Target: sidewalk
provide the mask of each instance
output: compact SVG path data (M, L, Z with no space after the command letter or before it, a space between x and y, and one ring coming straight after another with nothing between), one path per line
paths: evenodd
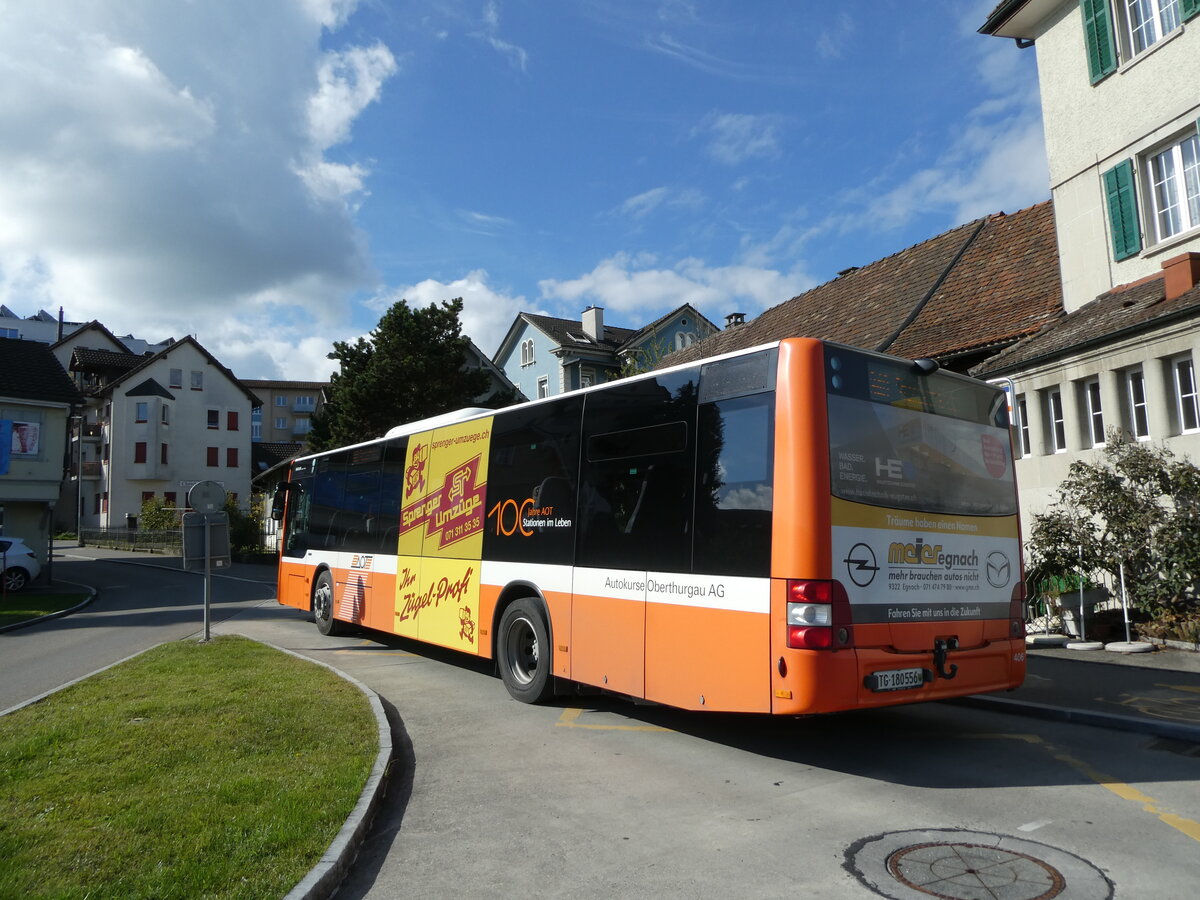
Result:
M1104 650L1082 651L1042 646L1029 646L1027 678L1023 686L1009 693L976 696L955 701L968 705L1053 720L1147 734L1200 745L1200 653L1169 648L1143 653L1115 653Z

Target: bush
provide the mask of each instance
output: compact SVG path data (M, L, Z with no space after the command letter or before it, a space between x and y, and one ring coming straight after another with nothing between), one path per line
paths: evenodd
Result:
M1122 572L1130 601L1153 621L1176 633L1192 633L1200 619L1200 469L1188 459L1177 459L1169 449L1132 441L1119 430L1111 431L1100 463L1073 462L1053 504L1044 514L1036 515L1026 549L1029 562L1027 581L1034 591L1057 580L1085 578L1103 572L1116 585Z
M157 496L143 500L140 511L139 526L141 530L154 531L178 530L181 526L181 520L179 512L174 503Z

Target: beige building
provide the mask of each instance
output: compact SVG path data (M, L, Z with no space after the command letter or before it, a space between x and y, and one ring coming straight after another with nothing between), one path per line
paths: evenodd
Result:
M973 374L1007 383L1013 391L1019 459L1016 468L1025 520L1046 508L1073 460L1097 461L1114 426L1139 441L1162 442L1178 455L1200 459L1200 409L1196 365L1200 357L1200 225L1200 0L1004 0L993 11L980 32L1016 39L1019 46L1036 48L1065 314L1040 332L973 369Z
M328 382L312 382L269 380L242 380L243 384L261 399L262 405L251 414L251 433L253 442L304 444L311 426L312 415L324 404L324 390L328 387Z

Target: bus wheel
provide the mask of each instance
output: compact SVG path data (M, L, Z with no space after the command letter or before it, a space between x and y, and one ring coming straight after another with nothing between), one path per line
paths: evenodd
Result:
M331 636L339 634L341 630L340 625L333 615L333 583L329 571L322 571L318 576L312 599L312 609L314 620L319 631L322 635Z
M514 699L527 703L539 703L549 698L553 691L550 644L546 626L536 602L530 598L523 598L516 601L505 610L500 623L498 649L500 674L507 690Z

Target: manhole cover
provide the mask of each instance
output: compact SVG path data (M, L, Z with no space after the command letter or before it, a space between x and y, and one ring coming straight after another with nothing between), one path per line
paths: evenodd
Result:
M1113 895L1113 886L1103 873L1083 859L1047 845L1002 835L951 830L893 832L856 842L846 853L846 867L865 885L881 896L901 900L927 900L931 897L955 900L1109 900Z

